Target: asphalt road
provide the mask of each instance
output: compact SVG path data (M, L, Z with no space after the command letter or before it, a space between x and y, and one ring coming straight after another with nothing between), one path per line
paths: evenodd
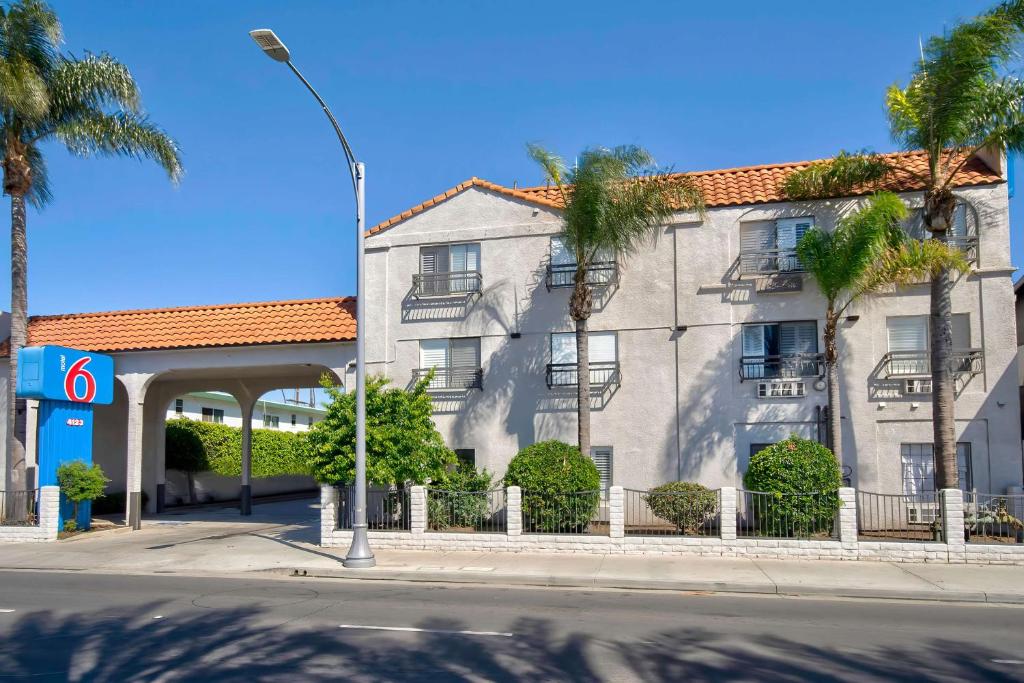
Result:
M175 575L139 576L24 571L0 573L0 681L252 681L256 680L447 681L577 680L722 681L947 680L1024 681L1024 608L921 603L700 595L675 593L479 587L278 578L198 578Z

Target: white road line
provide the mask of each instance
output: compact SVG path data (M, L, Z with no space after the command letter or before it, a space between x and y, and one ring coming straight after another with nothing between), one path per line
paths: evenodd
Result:
M395 627L383 626L363 625L341 624L338 628L345 629L372 630L423 633L454 635L493 636L498 637L513 637L514 633L508 632L482 631L462 630L451 630L429 629L410 627Z
M1024 664L1024 660L1004 659L992 659L991 662L999 664L1004 664L1019 665Z
M11 613L15 612L15 609L0 609L0 613Z

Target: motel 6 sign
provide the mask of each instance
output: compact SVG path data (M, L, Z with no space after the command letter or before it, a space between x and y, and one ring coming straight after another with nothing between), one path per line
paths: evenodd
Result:
M113 400L113 360L110 356L58 346L38 346L20 349L18 361L17 395L22 398L61 401L90 404L110 404Z

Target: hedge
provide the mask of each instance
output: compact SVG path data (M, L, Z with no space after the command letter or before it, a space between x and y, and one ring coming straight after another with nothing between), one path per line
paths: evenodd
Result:
M600 475L592 460L582 454L577 447L556 440L534 443L522 449L510 462L504 480L506 486L519 486L522 490L521 504L526 528L532 531L574 533L585 530L597 511L600 501Z
M186 418L179 418L167 421L166 452L166 468L187 471L210 471L224 476L237 477L241 475L241 428L215 423L197 421ZM252 429L251 475L254 479L284 475L307 475L311 472L305 458L306 441L305 434L263 429ZM191 447L197 439L202 445L201 457L197 458Z

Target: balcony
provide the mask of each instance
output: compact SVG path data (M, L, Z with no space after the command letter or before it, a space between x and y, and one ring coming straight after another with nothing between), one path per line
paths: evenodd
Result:
M412 298L466 296L479 293L482 287L482 276L480 272L474 271L456 271L452 272L413 274L412 279Z
M578 371L576 363L547 364L546 377L547 385L549 389L557 387L573 387L578 386ZM590 387L603 387L621 384L619 362L590 362Z
M740 359L739 375L741 382L748 380L783 379L820 378L825 374L824 353L801 353L787 356L764 356L744 357Z
M427 387L428 391L461 391L473 389L482 389L482 368L466 366L454 366L450 367L418 368L413 370L413 382L419 382L433 372L434 376Z
M902 351L889 352L883 356L882 363L888 378L925 378L931 376L931 367L930 352L926 350ZM952 352L951 361L951 368L954 376L959 377L977 375L984 371L984 355L982 349L957 349Z
M613 261L594 262L587 270L586 279L587 283L594 287L607 287L616 283L618 278L617 262ZM547 266L546 285L547 289L571 287L575 285L577 264L550 264Z
M739 275L766 275L784 273L802 273L804 269L798 258L795 249L766 249L757 251L741 252L739 260Z
M976 264L978 260L978 245L979 241L977 235L968 235L966 236L948 236L948 243L957 248L963 252L968 263Z

